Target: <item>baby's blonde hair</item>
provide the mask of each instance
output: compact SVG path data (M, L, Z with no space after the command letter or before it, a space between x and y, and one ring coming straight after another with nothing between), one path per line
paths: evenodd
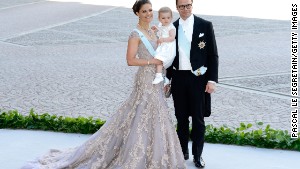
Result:
M170 13L171 15L171 17L173 17L172 14L172 10L168 7L163 7L161 8L160 8L158 12L158 13L160 17L160 13Z

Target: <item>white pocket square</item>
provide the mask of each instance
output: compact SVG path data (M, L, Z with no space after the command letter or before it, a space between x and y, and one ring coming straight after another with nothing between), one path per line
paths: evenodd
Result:
M204 36L204 33L200 33L199 36L199 38Z

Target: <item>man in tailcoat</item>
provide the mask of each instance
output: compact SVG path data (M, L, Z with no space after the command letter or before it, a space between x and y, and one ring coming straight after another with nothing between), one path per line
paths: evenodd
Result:
M176 0L176 7L181 17L173 23L176 28L176 56L172 65L167 70L167 78L171 80L171 91L174 102L175 112L178 124L177 125L177 131L185 160L189 159L188 145L189 137L192 139L192 152L194 159L195 166L199 168L204 168L205 164L202 158L202 153L204 144L205 126L204 117L208 117L210 115L211 105L210 94L214 92L218 81L218 55L214 32L212 23L196 16L192 14L193 4L193 0ZM189 129L189 116L192 116L192 130L190 136Z

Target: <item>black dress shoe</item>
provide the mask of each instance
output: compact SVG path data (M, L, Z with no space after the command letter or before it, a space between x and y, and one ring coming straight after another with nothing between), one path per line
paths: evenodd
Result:
M201 158L203 157L198 158L200 157L194 156L194 160L193 161L196 167L199 168L204 168L205 167L205 163L203 159Z
M189 154L187 153L188 154L184 154L184 159L187 160L189 159Z
M183 153L185 161L186 160L190 159L189 158L189 149L187 147L187 150Z

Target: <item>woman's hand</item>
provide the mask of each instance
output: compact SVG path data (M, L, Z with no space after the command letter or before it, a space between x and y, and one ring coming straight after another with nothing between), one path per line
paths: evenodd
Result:
M151 59L150 59L149 63L151 64L158 65L162 65L162 61L161 61L157 59L153 59L155 58Z

